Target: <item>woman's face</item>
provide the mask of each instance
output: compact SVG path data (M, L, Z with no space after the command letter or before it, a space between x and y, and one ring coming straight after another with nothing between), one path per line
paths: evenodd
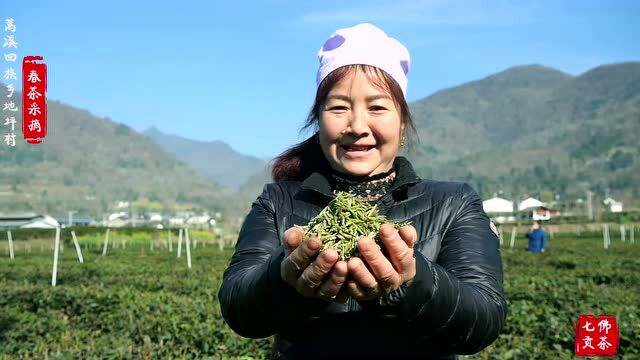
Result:
M329 92L321 111L319 129L319 139L323 152L334 170L356 176L370 176L388 171L392 168L394 160L399 150L401 137L404 129L399 112L389 92L378 89L361 70L357 69L349 74L335 85Z

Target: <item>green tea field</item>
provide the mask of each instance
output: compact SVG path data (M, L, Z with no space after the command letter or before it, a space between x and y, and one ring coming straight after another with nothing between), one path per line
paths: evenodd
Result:
M57 285L52 288L51 279L53 254L50 240L13 241L17 247L13 261L5 250L6 238L0 244L0 359L26 358L34 359L215 358L266 358L269 352L271 339L252 340L239 337L223 322L217 298L223 272L233 251L232 246L220 250L217 244L201 242L191 251L192 269L187 269L186 248L182 248L181 258L177 259L175 237L171 253L164 243L150 244L151 234L139 234L136 240L109 250L103 257L99 238L79 237L85 263L79 263L72 243L67 240L58 265ZM550 242L546 253L535 255L524 252L524 238L518 238L513 250L506 243L502 250L509 314L505 328L497 341L481 353L461 358L478 359L574 359L574 325L580 314L615 314L620 324L621 340L618 359L640 359L640 243L631 244L614 238L608 250L603 249L602 237L594 233L578 236L557 234Z

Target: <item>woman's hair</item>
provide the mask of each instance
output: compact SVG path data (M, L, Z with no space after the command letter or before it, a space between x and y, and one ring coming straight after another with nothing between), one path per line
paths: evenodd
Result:
M376 67L367 65L355 64L341 67L330 73L322 82L317 90L314 103L309 113L306 121L301 131L311 127L315 128L314 134L307 139L291 147L275 158L272 170L272 177L275 182L286 181L302 181L313 172L327 170L330 166L321 149L318 132L321 111L325 100L331 89L351 72L357 70L361 70L375 86L384 91L389 91L395 103L396 107L400 109L401 122L405 125L405 129L409 128L416 134L416 130L406 101L400 87L394 79L384 71Z

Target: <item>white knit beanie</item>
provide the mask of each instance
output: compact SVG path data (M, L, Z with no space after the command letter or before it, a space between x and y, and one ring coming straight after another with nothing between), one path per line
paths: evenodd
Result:
M409 70L410 60L409 52L405 46L395 39L388 36L384 31L369 23L362 23L349 28L337 29L324 44L318 52L320 64L317 75L317 86L319 87L325 77L338 68L346 65L361 64L374 66L386 72L397 82L406 98L407 90L407 74Z

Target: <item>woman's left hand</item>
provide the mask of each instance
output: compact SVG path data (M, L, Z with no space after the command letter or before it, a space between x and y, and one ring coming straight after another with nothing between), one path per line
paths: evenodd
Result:
M413 247L417 238L417 232L413 226L407 225L397 230L390 224L383 224L380 229L380 238L387 251L389 258L385 256L374 240L368 237L364 237L359 240L358 246L362 259L356 257L349 260L348 265L349 279L346 284L348 294L356 300L371 300L390 293L398 288L404 283L414 278L416 273L416 266Z

